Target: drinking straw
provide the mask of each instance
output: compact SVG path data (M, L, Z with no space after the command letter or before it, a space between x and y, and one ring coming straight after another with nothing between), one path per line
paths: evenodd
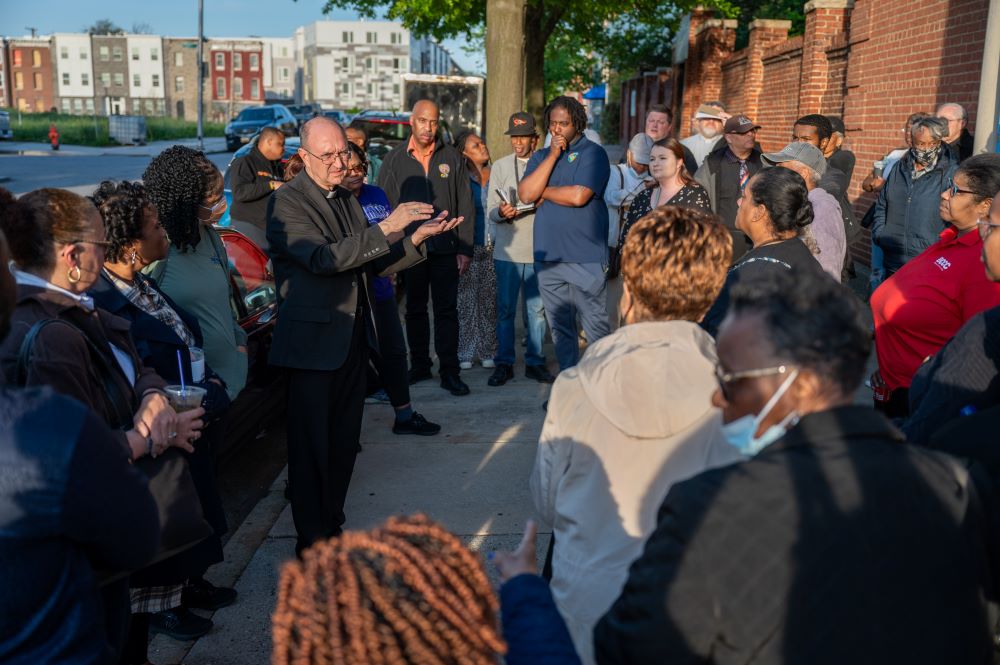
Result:
M184 376L182 359L180 350L178 348L177 353L177 357L182 393L186 391Z

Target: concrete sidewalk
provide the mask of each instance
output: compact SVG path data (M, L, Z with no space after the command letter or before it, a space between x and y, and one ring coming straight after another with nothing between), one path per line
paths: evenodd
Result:
M109 155L120 156L153 157L171 146L180 145L197 148L197 139L177 139L175 140L154 141L141 146L86 146L63 144L58 151L53 151L48 143L28 142L0 142L0 154L12 154L30 156L70 157L75 156L100 156ZM224 137L204 138L204 151L208 154L227 152Z
M346 508L348 528L369 528L393 514L424 512L463 538L474 551L512 550L520 541L526 520L534 514L527 483L545 413L540 406L548 397L549 387L523 378L523 363L515 368L517 378L501 388L485 384L491 371L479 367L461 373L473 392L467 397L454 397L440 388L436 379L411 387L414 407L429 419L444 426L436 437L402 437L391 433L392 409L387 405L367 405L362 436L363 453L359 455ZM274 607L279 566L294 555L295 532L289 507L283 496L286 472L281 472L269 492L226 544L226 561L212 568L208 576L215 583L235 587L240 595L237 604L214 613L214 630L195 643L180 643L159 635L150 646L150 660L161 664L183 662L187 665L265 665L270 659L270 615ZM539 556L548 548L549 533L539 536Z

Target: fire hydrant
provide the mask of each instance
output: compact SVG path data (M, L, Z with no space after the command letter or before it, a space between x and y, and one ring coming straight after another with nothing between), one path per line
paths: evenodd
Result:
M51 123L48 135L51 145L51 150L59 150L60 140L59 142L60 136L58 130L55 123Z

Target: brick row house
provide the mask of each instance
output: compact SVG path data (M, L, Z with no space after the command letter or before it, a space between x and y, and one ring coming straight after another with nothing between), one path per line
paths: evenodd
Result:
M264 99L262 43L258 40L210 39L207 45L207 61L206 84L210 87L205 97L209 102L206 107L206 116L215 121L222 122L236 115L245 107L262 104Z
M55 97L51 43L48 37L4 39L2 47L3 55L3 67L2 71L4 95L2 99L4 106L24 111L41 112L50 110L55 104Z

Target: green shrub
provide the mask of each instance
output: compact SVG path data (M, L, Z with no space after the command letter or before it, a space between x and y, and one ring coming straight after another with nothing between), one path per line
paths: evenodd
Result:
M36 142L49 143L48 133L51 124L55 123L60 135L61 144L95 146L107 146L116 144L108 138L108 118L100 116L96 118L96 134L94 117L56 113L21 113L19 118L17 109L6 109L10 114L10 121L15 141ZM197 134L197 123L176 118L158 117L146 117L147 141L195 138ZM203 128L205 137L223 136L224 124L220 123L205 122Z

